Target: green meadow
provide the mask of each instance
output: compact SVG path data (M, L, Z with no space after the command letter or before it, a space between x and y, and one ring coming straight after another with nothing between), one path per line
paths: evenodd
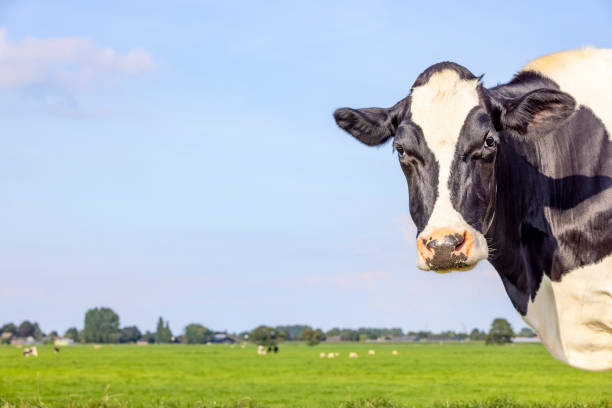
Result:
M481 344L401 344L326 343L311 347L301 344L281 344L279 354L257 355L256 346L200 345L104 345L97 350L91 345L64 347L55 355L51 346L40 346L38 358L21 356L22 349L9 346L0 346L0 407L144 407L148 406L163 407L387 407L436 406L454 407L593 406L612 408L612 372L596 373L573 369L553 359L540 344L489 346ZM319 357L322 352L340 353L336 358ZM359 358L348 358L350 352L358 353ZM367 354L372 348L376 355Z

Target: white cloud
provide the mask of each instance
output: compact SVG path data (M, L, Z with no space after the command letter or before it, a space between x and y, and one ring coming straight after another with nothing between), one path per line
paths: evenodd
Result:
M98 48L88 37L71 37L41 38L27 37L18 43L11 43L7 38L5 30L0 29L0 87L7 88L19 88L47 82L56 83L72 87L89 85L97 78L111 76L129 76L152 70L155 65L153 58L150 53L143 49L133 49L125 54L121 54L110 48Z

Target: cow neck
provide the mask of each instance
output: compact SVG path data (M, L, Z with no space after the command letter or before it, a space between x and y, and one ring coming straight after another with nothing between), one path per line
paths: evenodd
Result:
M542 209L546 203L546 199L549 189L548 185L542 182L537 169L523 157L533 146L523 145L521 151L517 151L517 146L502 138L496 160L496 186L495 209L491 226L487 234L487 241L491 249L490 261L499 273L506 290L515 308L522 314L526 315L529 298L535 296L542 277L542 269L533 264L531 257L524 250L526 234L534 235L544 240L549 239L546 235L547 225ZM547 246L545 242L538 243Z

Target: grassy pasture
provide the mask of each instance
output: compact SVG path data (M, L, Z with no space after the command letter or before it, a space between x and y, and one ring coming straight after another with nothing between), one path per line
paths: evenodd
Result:
M249 345L244 349L225 345L203 346L169 345L134 346L130 345L104 345L98 349L83 345L62 348L60 354L54 354L50 346L39 347L39 358L22 358L20 349L7 346L0 347L0 407L25 406L178 406L365 407L427 406L529 406L535 404L584 406L592 404L612 408L612 372L598 373L579 371L554 360L541 345L485 346L481 344L354 344L340 343L310 347L300 344L283 344L278 355L257 355L255 345ZM332 359L319 357L320 352L339 352L340 356ZM357 352L360 358L348 359L349 352ZM368 355L368 349L375 349L376 355ZM393 348L399 351L397 356L392 355Z

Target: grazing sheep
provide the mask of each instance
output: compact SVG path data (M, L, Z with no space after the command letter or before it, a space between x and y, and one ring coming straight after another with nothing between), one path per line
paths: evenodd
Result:
M398 351L397 350L393 350L392 353L392 355L398 355Z
M319 358L325 358L327 356L325 352L321 352L319 356L321 357Z
M260 345L259 347L258 345L257 353L260 355L265 355L267 353L265 348L264 347Z
M93 347L95 349L99 349L103 346L96 344L94 344Z
M332 352L328 353L327 357L329 358L333 358L335 357L334 353L330 353Z
M334 353L335 357L337 357L341 354L338 352L336 352Z
M369 350L368 353L370 355L375 355L375 351L373 350Z
M349 358L358 358L358 354L354 352L350 352L349 354Z

